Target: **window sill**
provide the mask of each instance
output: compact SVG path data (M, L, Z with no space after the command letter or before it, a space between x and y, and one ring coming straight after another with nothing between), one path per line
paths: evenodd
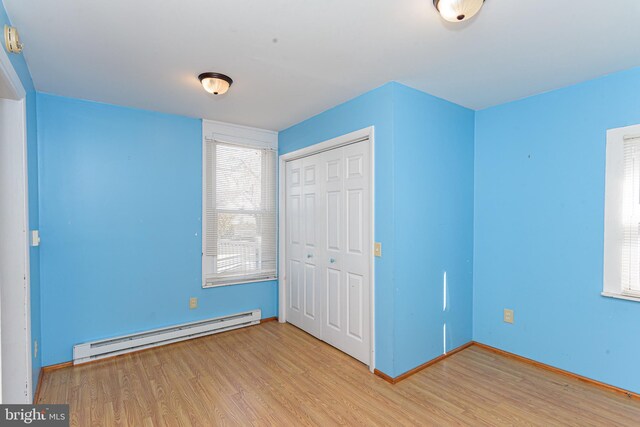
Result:
M602 292L601 295L605 297L620 299L638 302L640 302L640 294L638 295L624 293Z
M279 279L276 277L271 277L273 278L256 279L240 281L235 282L217 283L204 283L202 286L203 289L237 285L246 284L266 282L275 281Z

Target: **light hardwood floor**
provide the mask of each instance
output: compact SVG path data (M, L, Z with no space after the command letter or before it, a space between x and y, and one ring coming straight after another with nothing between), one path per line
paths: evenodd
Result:
M364 365L290 325L271 322L262 325L193 340L76 367L71 367L44 373L38 403L70 403L71 425L85 426L100 425L162 426L197 425L395 425L536 425L545 426L640 425L640 402L549 371L498 355L474 346L460 352L395 385L390 384L368 372Z

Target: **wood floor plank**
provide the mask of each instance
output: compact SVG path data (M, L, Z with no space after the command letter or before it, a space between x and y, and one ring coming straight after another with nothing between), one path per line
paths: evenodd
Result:
M586 383L473 346L423 370L394 386L369 373L364 365L291 325L268 322L257 326L206 337L80 366L62 368L44 373L38 403L69 403L71 426L150 426L323 425L394 425L454 425L583 426L640 425L640 402Z

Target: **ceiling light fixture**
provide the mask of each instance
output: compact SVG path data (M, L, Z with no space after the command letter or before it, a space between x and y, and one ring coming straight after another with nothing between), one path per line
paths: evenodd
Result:
M204 89L208 92L214 95L221 95L227 92L233 81L231 78L226 75L220 73L212 72L207 72L199 75L198 77Z
M16 28L5 24L4 28L5 46L7 51L11 53L15 53L17 54L22 52L23 46L20 41L18 32Z
M478 13L484 4L484 0L433 0L434 5L439 12L442 18L450 22L460 22L468 20Z

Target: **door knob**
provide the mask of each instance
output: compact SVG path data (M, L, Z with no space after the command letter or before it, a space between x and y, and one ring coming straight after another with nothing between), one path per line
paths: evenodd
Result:
M334 263L337 261L333 258L330 258L330 263Z
M313 255L311 254L307 254L307 258L312 258Z

